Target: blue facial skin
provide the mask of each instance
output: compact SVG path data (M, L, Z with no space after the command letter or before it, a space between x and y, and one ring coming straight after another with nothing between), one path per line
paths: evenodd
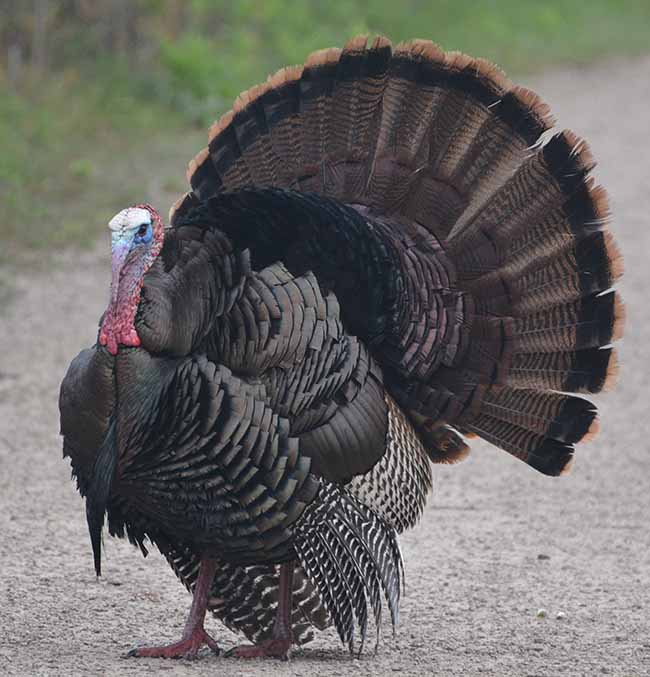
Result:
M111 303L116 305L117 301L123 267L130 252L140 247L145 248L152 242L153 236L153 228L152 224L142 224L141 226L131 229L113 232L111 237L112 255ZM141 265L146 261L142 256Z
M153 233L152 224L142 224L137 231L133 239L133 245L146 244L150 243L153 237Z
M112 247L113 251L126 249L127 252L139 245L147 245L153 240L153 229L152 224L143 224L137 228L114 232L112 236Z

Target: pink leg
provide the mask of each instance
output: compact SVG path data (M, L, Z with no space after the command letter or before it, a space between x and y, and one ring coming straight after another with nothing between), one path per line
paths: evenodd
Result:
M127 657L151 657L178 658L182 657L191 659L196 658L199 649L205 644L216 653L220 653L216 642L208 635L203 626L210 591L216 570L217 561L207 558L201 558L198 580L195 587L191 609L186 622L182 638L179 642L168 645L156 647L141 647L132 649L127 653Z
M228 651L225 655L229 657L245 658L276 657L284 660L288 660L293 639L291 625L292 599L295 562L281 564L279 583L279 597L277 613L272 638L255 645L240 645Z

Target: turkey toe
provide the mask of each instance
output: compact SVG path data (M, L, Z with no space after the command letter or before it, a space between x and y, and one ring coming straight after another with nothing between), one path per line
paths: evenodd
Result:
M199 649L206 644L214 653L219 654L219 648L215 640L207 634L207 632L201 628L197 628L189 637L178 642L172 644L155 647L138 647L130 650L125 657L179 658L192 659L197 659Z

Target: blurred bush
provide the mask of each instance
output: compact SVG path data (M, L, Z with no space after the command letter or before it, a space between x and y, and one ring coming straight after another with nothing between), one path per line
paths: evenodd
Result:
M512 74L563 62L584 62L611 54L647 51L650 32L650 2L646 0L593 0L586 2L555 0L357 0L291 2L277 0L0 0L0 235L4 244L36 246L60 241L84 241L88 221L114 209L117 198L142 199L167 193L164 187L178 186L183 166L199 147L196 133L228 108L236 95L284 65L303 62L309 51L342 43L357 33L385 34L395 41L416 37L432 39L448 49L458 49L496 61Z
M342 43L356 33L384 33L395 41L416 37L432 39L448 49L459 49L492 59L509 70L522 71L556 62L584 61L613 52L646 51L650 26L650 3L646 0L592 0L588 3L559 0L401 0L346 0L338 2L267 0L5 0L0 29L0 66L4 81L19 90L27 83L54 75L71 81L101 81L148 103L153 99L197 119L201 110L212 119L218 107L225 108L239 92L283 65L302 62L309 51Z

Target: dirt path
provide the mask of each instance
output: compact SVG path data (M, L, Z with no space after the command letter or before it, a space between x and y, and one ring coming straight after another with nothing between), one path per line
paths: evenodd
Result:
M545 97L563 125L588 138L601 167L599 177L611 193L616 233L626 258L627 275L622 286L628 310L627 342L620 347L622 365L620 390L600 399L603 431L595 443L580 448L573 474L560 481L535 474L503 452L476 445L472 456L459 467L436 469L436 487L421 526L402 539L408 582L397 638L385 635L378 652L352 661L332 634L323 635L288 664L269 662L244 663L207 655L196 663L120 659L120 654L137 643L178 639L190 599L157 553L144 560L130 545L107 538L106 578L95 581L82 503L70 481L68 465L61 460L57 404L58 386L72 356L95 339L95 324L105 304L109 276L107 251L55 258L47 272L17 276L14 301L0 316L0 675L141 675L160 671L169 675L384 675L390 673L452 675L650 675L650 449L650 414L646 397L650 360L650 228L648 202L650 191L650 59L587 70L568 70L527 82ZM231 646L235 638L212 619L209 627L222 645ZM548 610L547 618L536 618L539 607Z

